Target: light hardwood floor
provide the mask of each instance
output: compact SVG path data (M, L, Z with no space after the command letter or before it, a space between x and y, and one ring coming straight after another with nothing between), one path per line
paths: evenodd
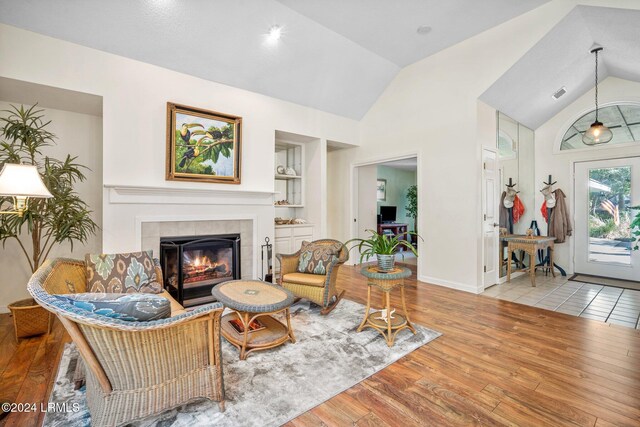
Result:
M640 426L640 331L633 329L417 282L411 278L407 282L412 320L445 334L368 379L291 421L287 426L336 426L359 425L391 426L502 425L533 426L583 425L588 426ZM51 336L24 340L15 345L9 316L0 314L0 394L20 402L45 402L63 345L68 338L57 321ZM338 285L347 290L347 298L364 303L367 286L355 267L342 267ZM8 425L37 425L39 415L12 415L6 419Z

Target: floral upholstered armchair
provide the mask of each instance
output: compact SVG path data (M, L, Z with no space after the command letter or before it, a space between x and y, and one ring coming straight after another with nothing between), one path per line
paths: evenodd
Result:
M224 394L220 339L220 318L224 307L219 303L208 304L188 312L159 287L153 290L161 292L151 296L152 301L165 298L170 302L165 305L168 317L159 320L133 321L107 315L111 311L103 309L91 311L84 308L84 301L74 305L73 294L84 294L92 282L87 263L78 260L56 259L46 263L34 273L28 284L28 290L37 303L56 315L75 343L86 368L86 396L92 426L116 426L155 415L197 399L209 399L217 402L224 411ZM139 257L129 258L129 265L122 257L111 259L107 257L95 262L101 264L95 271L103 280L98 287L130 295L136 293L129 287L152 287L162 283L162 273L155 261L143 271L144 263ZM156 270L151 274L148 267ZM155 282L150 280L155 274Z
M300 250L293 254L277 254L276 256L280 263L280 275L277 282L298 297L308 299L322 307L321 314L325 315L332 311L343 297L345 291L339 292L336 286L339 267L349 259L349 252L342 242L330 239L324 239L311 242L303 242Z

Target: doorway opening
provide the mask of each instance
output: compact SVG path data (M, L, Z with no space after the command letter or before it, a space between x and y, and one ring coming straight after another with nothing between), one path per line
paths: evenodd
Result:
M371 235L368 230L373 230L380 234L394 235L403 240L407 240L417 251L422 243L419 239L408 233L418 233L419 215L418 203L419 191L419 164L417 154L396 158L381 159L353 166L353 189L352 222L351 237L366 238ZM405 248L396 254L396 261L420 270L417 259L410 250ZM352 257L352 263L359 263L361 257L355 252Z

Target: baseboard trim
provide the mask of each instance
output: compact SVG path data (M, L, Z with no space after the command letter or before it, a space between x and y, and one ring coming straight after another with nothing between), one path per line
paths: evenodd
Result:
M476 287L465 283L457 282L434 277L421 275L418 278L419 281L454 289L476 294L480 293Z
M0 306L0 314L5 314L10 313L10 312L7 306Z

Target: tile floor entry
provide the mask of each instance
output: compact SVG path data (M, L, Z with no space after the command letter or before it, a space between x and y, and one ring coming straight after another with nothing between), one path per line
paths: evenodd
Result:
M568 277L563 277L558 274L556 278L545 276L543 272L538 272L536 276L536 287L532 287L528 274L512 279L511 283L506 283L495 285L487 289L482 295L581 317L633 328L640 329L640 291L612 287L573 281L568 281Z

